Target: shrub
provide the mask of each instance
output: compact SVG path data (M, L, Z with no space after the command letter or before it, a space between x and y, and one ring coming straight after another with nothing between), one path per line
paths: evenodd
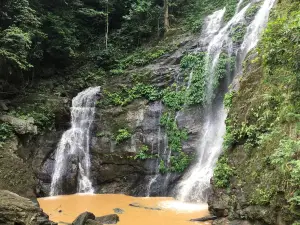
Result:
M5 141L11 137L13 131L11 126L9 124L5 123L1 123L0 125L0 148L2 144L1 143L5 142Z
M139 159L143 160L155 157L153 155L149 154L149 147L145 145L142 145L138 152L135 156L134 159Z
M229 186L230 182L230 178L233 174L233 169L229 166L227 157L225 156L221 156L217 163L217 164L214 170L214 182L217 188L224 188Z
M123 129L119 129L116 136L115 135L115 140L117 144L118 144L124 141L129 139L129 137L130 139L132 135L131 134L128 130L129 129L124 128Z

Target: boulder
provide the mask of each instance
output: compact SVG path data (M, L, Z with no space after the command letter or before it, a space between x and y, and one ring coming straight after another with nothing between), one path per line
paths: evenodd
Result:
M88 219L85 223L85 225L102 225L102 223L94 220Z
M33 202L26 198L20 196L11 192L3 190L0 190L0 224L15 225L13 224L34 225L55 225L56 223L49 221L49 217L38 207Z
M95 215L92 213L89 212L85 212L81 214L73 221L72 225L85 225L88 219L89 220L95 220Z
M1 116L0 117L0 121L5 122L11 125L14 129L16 133L21 134L37 134L37 126L34 125L34 120L33 118L29 118L26 120L18 118L8 115L3 115Z
M161 210L161 208L153 207L149 207L141 205L138 203L132 203L128 205L132 207L147 209L148 210Z
M109 214L111 215L100 216L102 217L97 217L95 220L100 223L105 224L117 224L119 221L119 216L116 214Z

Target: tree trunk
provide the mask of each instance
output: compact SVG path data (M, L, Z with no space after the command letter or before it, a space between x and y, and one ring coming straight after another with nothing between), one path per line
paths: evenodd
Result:
M169 0L164 0L164 27L166 32L168 32L170 28L169 19Z

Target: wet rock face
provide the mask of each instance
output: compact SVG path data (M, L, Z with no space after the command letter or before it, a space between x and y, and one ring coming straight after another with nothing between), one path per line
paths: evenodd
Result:
M21 197L18 195L8 191L0 190L0 224L15 225L13 224L36 225L55 225L56 223L49 221L48 216L38 207L32 202L28 199Z

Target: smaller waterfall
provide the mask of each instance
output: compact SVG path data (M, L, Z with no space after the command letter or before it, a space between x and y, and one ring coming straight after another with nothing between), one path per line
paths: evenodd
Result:
M206 21L205 22L203 30L200 36L200 40L199 41L204 44L208 41L220 30L222 23L223 18L226 10L224 7L223 9L216 11L211 15L207 17Z
M241 47L241 52L240 61L243 62L248 52L252 50L257 44L259 40L261 34L267 23L269 16L270 11L274 5L274 4L276 0L265 0L263 4L257 13L254 19L251 23L247 28L247 32L244 38L244 40Z
M239 1L236 8L235 14L237 14L239 11L241 6L244 1L245 0L239 0Z
M206 72L208 79L206 100L209 104L212 101L214 92L213 83L214 81L215 69L219 61L219 58L223 48L224 43L227 43L228 47L230 42L229 35L230 31L233 26L244 20L244 16L246 12L250 5L251 4L248 4L229 21L213 38L208 45L206 63Z
M151 196L152 186L156 183L159 176L160 175L159 170L160 159L159 157L161 157L161 144L160 146L162 133L161 130L161 126L158 125L157 136L157 155L160 156L155 160L154 165L155 163L154 169L155 167L155 175L151 177L147 186L146 194L147 198ZM162 110L163 108L162 103L161 101L154 104L158 105L155 107L158 108L158 117L157 115L158 121L160 121L162 114ZM153 153L153 145L152 147L152 155Z
M65 178L70 175L70 169L75 175L75 181L77 181L77 191L80 193L92 193L94 192L90 178L90 156L89 152L90 138L90 129L94 119L95 110L95 106L97 95L100 91L100 87L91 87L78 94L72 101L71 114L71 128L63 134L56 150L54 170L52 177L50 195L53 196L60 194L64 194L64 185L69 182Z

